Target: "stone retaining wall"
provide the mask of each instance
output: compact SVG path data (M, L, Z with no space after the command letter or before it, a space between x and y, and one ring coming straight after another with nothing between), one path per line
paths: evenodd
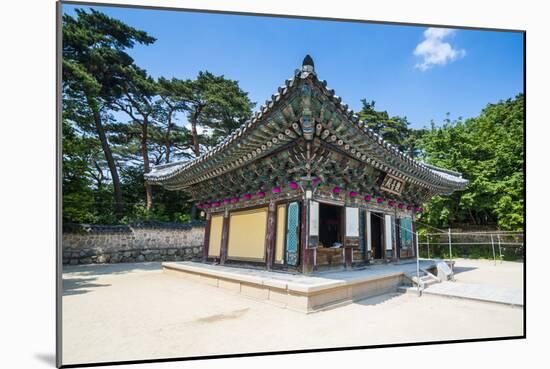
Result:
M202 249L204 233L204 224L200 222L191 222L186 224L164 223L135 223L128 225L113 226L95 225L78 225L72 224L64 225L62 242L63 256L63 264L75 265L79 264L160 261L174 261L200 259L202 255Z

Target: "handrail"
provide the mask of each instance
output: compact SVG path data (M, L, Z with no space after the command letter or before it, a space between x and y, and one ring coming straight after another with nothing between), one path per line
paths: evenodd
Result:
M524 237L524 233L515 231L501 231L467 232L455 232L453 233L450 227L447 232L447 240L446 242L442 239L443 233L427 233L420 235L425 237L426 242L418 242L417 245L427 245L428 249L428 258L430 255L430 246L437 245L448 245L449 249L449 258L452 262L452 245L484 245L491 246L494 263L497 264L497 259L496 246L498 246L498 253L501 264L503 260L502 246L523 247L525 242L510 242L513 241L523 241ZM474 240L471 242L464 242L464 238L468 236L486 237L486 241ZM462 242L457 242L453 241L453 236L458 236L462 236ZM431 236L439 237L436 242L430 241ZM517 239L505 241L508 236Z

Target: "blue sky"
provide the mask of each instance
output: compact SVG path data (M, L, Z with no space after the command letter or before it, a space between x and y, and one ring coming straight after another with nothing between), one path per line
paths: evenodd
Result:
M432 119L439 125L449 111L451 119L477 116L486 104L513 97L523 91L523 37L522 33L489 31L430 29L426 27L293 19L141 9L94 7L134 27L144 30L157 39L153 45L137 47L129 51L138 65L144 68L154 77L194 78L201 69L239 81L240 85L259 106L276 91L301 63L307 53L313 57L317 74L355 111L360 110L362 98L376 101L377 110L387 110L390 115L406 116L414 129L429 126ZM64 5L64 11L73 15L75 6Z

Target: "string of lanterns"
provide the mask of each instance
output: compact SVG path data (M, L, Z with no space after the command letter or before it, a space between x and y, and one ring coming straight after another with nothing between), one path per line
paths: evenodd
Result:
M410 211L414 210L416 213L420 213L424 210L422 207L412 204L397 203L395 199L387 199L383 197L376 197L376 204L383 204L387 201L388 206L393 207L397 204L397 207L402 210L403 209ZM197 208L201 209L205 208L207 209L212 207L216 208L221 206L222 201L213 201L204 203L201 202L197 203ZM223 199L223 204L227 205L236 203L240 201L241 197L238 196L230 198ZM290 189L295 190L299 188L299 183L292 181L287 184ZM336 195L340 195L342 191L341 187L336 186L332 188L332 193ZM282 190L280 186L276 186L271 189L271 192L275 195L281 193ZM250 193L247 193L242 195L242 199L247 201L252 199L254 195ZM358 192L353 190L348 192L349 198L355 198L359 196ZM368 194L363 197L364 202L371 202L374 198L372 195ZM260 191L255 194L259 198L263 198L267 195L264 191ZM321 179L317 177L312 182L314 187L321 183Z

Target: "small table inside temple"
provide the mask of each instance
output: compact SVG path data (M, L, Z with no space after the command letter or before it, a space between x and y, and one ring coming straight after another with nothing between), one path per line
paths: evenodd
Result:
M317 247L317 263L320 265L333 265L335 262L340 264L343 263L343 247Z

